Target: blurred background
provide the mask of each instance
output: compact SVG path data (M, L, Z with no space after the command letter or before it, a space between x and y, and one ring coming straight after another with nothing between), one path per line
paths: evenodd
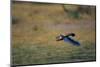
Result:
M47 3L28 2L23 2L13 1L12 4L12 63L15 65L20 65L35 64L39 64L58 63L69 62L88 61L95 61L96 59L96 46L95 39L96 32L95 28L96 20L96 8L95 6L83 5L62 4L58 4L54 3L55 4ZM56 41L56 36L60 35L58 34L62 34L71 33L69 32L73 32L77 35L74 38L80 42L81 44L81 46L73 46L72 44L61 41L60 42Z

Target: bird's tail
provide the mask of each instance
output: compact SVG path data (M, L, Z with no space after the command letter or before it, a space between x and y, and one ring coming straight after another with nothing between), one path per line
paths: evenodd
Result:
M70 34L66 35L66 37L70 36L74 37L76 35L73 33L68 33Z
M67 41L71 43L76 46L80 46L80 43L77 41L76 41L69 37L67 37ZM65 39L66 41L66 38Z

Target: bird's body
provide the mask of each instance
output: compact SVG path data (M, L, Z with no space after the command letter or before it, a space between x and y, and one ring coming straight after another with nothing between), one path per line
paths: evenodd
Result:
M68 42L72 44L72 45L79 46L80 46L80 43L79 42L74 40L74 39L71 38L75 36L75 34L73 33L69 33L68 35L64 35L60 34L61 35L56 38L58 42L59 41L64 40L64 42Z

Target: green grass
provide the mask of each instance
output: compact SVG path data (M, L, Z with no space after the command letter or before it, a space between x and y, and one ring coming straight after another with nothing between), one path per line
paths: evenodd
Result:
M91 44L91 45L90 47L90 43L85 43L84 42L85 46L77 47L72 46L71 48L69 44L64 44L61 46L56 46L50 45L46 44L48 45L36 44L30 44L24 43L26 44L22 43L24 44L19 44L17 45L22 45L14 48L13 49L12 53L13 57L13 64L22 64L20 65L25 64L42 64L53 63L66 62L81 61L91 61L95 60L95 44Z

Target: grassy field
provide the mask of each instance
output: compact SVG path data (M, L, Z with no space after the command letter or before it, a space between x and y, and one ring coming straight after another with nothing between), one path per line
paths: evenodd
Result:
M12 6L12 64L17 65L35 64L39 64L56 63L68 62L83 61L92 61L96 60L96 54L95 56L96 51L95 37L96 32L95 31L95 15L89 15L85 13L79 13L79 18L74 18L77 17L73 14L75 13L71 14L68 12L66 12L61 4L46 4L34 3L18 2L14 2ZM56 41L56 36L63 33L65 34L67 32L73 32L76 34L75 39L79 41L81 44L81 46L73 46L72 44L63 42L64 41ZM71 8L67 10L74 9L72 8ZM77 7L78 7L78 5L74 6ZM68 7L70 6L66 6L66 8ZM92 5L91 7L93 7Z

